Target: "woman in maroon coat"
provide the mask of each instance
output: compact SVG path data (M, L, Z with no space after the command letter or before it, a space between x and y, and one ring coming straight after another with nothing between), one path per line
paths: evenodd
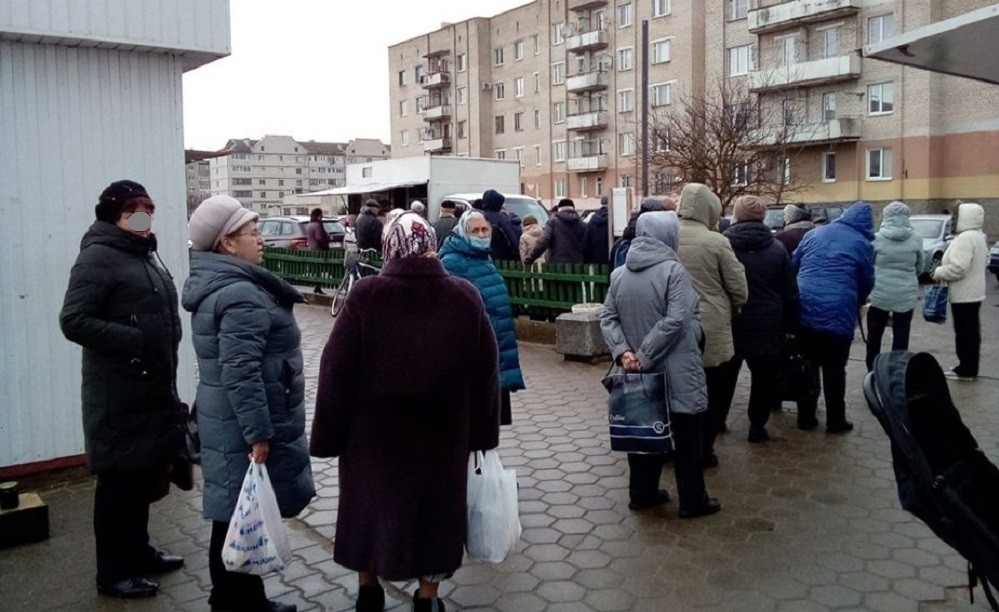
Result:
M310 450L315 457L339 457L339 507L333 560L360 573L357 610L383 610L384 596L377 577L391 580L420 579L420 586L414 597L414 610L444 610L437 596L438 582L460 568L466 534L466 488L469 451L492 449L498 445L499 425L498 351L492 328L477 289L467 281L449 276L435 256L436 240L432 228L418 215L409 211L388 224L383 233L383 255L386 262L380 274L358 282L338 316L322 356Z

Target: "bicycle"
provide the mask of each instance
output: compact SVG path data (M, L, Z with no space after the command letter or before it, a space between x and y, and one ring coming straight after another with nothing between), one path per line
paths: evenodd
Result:
M372 265L362 260L365 254L377 254L380 252L376 249L364 249L357 252L356 258L351 264L346 261L351 255L345 255L345 263L348 263L347 268L346 272L333 296L331 303L331 316L336 317L346 300L355 283L365 276L373 274L378 274L380 270L379 266Z

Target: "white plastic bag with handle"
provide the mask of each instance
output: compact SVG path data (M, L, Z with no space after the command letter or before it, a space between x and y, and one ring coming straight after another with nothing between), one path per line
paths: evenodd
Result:
M283 569L286 561L291 555L275 494L265 466L251 461L245 477L235 510L231 519L222 552L222 559L227 571L261 575Z
M500 563L514 550L521 534L521 524L519 519L516 471L504 469L497 451L475 451L470 454L468 472L467 503L467 531L466 548L469 559Z

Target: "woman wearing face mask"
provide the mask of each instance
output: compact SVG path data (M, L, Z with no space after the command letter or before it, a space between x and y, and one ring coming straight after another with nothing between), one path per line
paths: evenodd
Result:
M505 282L498 272L490 257L492 228L482 212L474 210L464 213L453 231L453 237L443 245L440 256L445 269L452 275L466 279L476 286L483 300L495 333L499 350L501 401L501 425L512 424L512 415L510 393L526 388L520 367L512 309Z
M198 422L202 445L203 513L213 523L208 557L212 589L209 601L212 610L293 612L297 606L267 600L261 576L226 571L221 557L225 536L250 462L265 463L283 518L297 516L315 494L305 433L304 372L299 330L291 308L304 299L296 289L261 266L264 244L257 228L258 215L243 207L237 199L217 194L201 203L188 221L191 244L191 274L184 286L182 304L191 314L200 378L197 394Z
M181 568L183 558L166 555L150 546L147 528L150 503L165 496L169 487L169 467L183 448L183 434L178 416L176 386L177 350L181 335L176 292L172 277L156 256L157 243L151 227L155 205L141 184L123 179L106 187L95 210L97 218L83 237L80 253L73 267L59 322L66 338L83 346L82 412L87 460L97 479L94 501L94 525L97 559L97 589L102 594L125 598L156 596L158 585L142 576Z

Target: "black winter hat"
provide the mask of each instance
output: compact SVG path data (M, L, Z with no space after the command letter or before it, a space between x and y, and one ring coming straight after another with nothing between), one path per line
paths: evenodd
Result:
M505 201L505 197L494 189L489 189L484 192L482 197L483 203L483 208L486 210L494 210L498 211Z
M565 208L575 208L574 201L568 198L563 198L558 202L557 207L558 209Z
M121 180L112 183L104 189L95 208L95 215L98 220L114 223L118 221L122 210L128 201L137 198L149 198L147 191L141 184L128 180Z

